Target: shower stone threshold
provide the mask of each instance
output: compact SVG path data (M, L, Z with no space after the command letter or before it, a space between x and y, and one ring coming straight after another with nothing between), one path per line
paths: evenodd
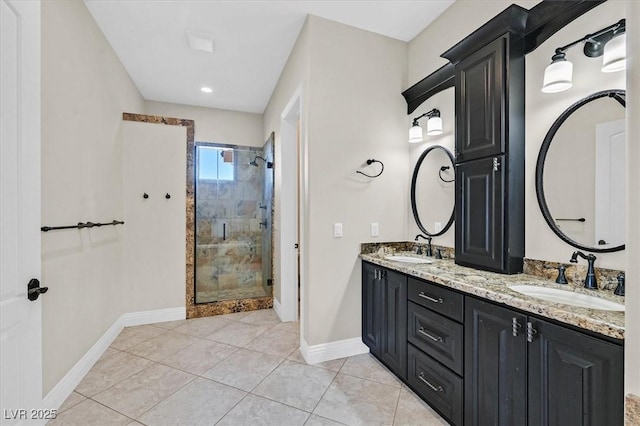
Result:
M220 315L239 312L245 312L264 309L268 309L273 307L273 296L259 297L228 300L223 300L209 303L195 304L192 302L187 304L187 319Z

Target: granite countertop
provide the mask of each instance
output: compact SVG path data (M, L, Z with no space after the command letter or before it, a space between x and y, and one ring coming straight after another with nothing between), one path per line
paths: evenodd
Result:
M608 311L584 308L550 302L522 294L510 289L509 285L529 285L560 289L599 296L605 299L624 304L624 298L613 295L611 291L590 290L557 284L550 280L527 274L505 275L456 265L452 259L433 260L431 264L420 264L406 263L385 259L384 256L391 253L381 250L377 253L359 254L362 260L445 286L454 289L544 317L617 339L624 339L624 327L625 321L624 312ZM417 256L412 252L395 252L396 255Z

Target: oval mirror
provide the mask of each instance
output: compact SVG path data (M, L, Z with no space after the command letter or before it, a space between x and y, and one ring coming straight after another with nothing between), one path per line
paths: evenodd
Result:
M451 226L454 220L454 209L455 205L454 194L454 180L455 176L454 165L454 158L451 152L439 145L435 145L426 149L418 159L414 169L411 186L411 201L414 218L419 229L425 234L433 237L443 235Z
M536 194L543 216L550 227L563 241L577 248L593 252L610 252L623 250L625 246L625 194L626 186L625 163L625 116L626 94L624 90L608 90L595 93L573 104L553 123L542 144L536 166Z

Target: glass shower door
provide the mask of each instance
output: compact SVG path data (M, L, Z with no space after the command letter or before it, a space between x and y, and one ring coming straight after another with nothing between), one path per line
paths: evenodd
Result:
M263 260L262 216L261 201L263 196L264 178L261 165L249 165L255 156L262 153L258 149L199 143L196 146L196 186L195 202L196 216L195 303L202 303L270 296L270 288L263 286Z

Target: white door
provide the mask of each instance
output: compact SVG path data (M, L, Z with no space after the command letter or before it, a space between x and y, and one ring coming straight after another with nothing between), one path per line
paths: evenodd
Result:
M32 302L27 299L27 284L33 278L40 279L40 61L40 5L39 1L0 0L0 357L1 371L0 424L19 424L41 416L40 407L42 399L41 299Z
M626 206L625 197L626 198L625 119L598 124L596 130L595 189L596 218L595 223L595 246L601 247L612 246L617 246L625 243Z

